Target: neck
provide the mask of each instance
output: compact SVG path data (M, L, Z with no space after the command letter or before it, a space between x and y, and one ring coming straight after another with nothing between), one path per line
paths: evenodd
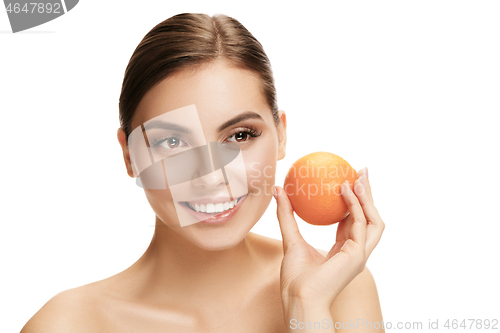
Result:
M211 251L201 249L168 227L161 221L157 219L153 238L147 250L137 263L137 269L147 290L148 297L152 295L156 298L180 301L196 299L208 301L221 298L234 292L241 292L244 281L248 279L251 271L255 269L255 251L252 250L250 233L236 246L227 250Z

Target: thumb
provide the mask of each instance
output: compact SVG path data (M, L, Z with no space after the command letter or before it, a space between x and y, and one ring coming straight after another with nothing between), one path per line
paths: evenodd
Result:
M284 253L286 253L288 249L296 243L304 241L300 233L293 213L293 209L287 194L282 188L278 186L274 186L273 190L275 198L277 202L277 215L279 222L283 241Z

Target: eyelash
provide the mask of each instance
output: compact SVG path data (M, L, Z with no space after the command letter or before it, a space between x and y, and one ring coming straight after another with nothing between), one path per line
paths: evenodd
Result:
M248 135L253 138L259 137L262 133L262 131L261 130L258 134L256 129L252 127L249 127L245 128L238 128L233 131L232 134L230 134L226 140L234 136L239 133L244 133ZM238 141L241 142L245 142L249 140L244 140L246 141Z
M244 133L253 138L259 137L262 133L262 130L258 133L256 129L252 127L249 127L245 128L238 128L234 130L233 131L226 139L226 140L234 136L239 133ZM167 136L156 140L153 144L151 148L154 148L171 138L175 138L183 142L185 141L175 136ZM238 141L241 142L245 142L249 140L245 140L243 141ZM175 149L173 148L168 148L171 149ZM177 148L179 147L174 147Z

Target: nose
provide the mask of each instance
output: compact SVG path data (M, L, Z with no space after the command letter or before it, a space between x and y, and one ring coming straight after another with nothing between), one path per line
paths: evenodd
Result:
M218 169L218 170L212 172L196 178L192 180L192 185L198 187L204 187L208 189L215 189L222 186L226 187L226 181L222 169Z

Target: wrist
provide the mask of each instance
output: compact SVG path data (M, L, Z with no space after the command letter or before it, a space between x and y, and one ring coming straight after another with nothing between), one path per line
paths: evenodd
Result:
M312 333L316 332L327 333L335 332L333 318L329 308L322 305L317 305L309 302L294 300L296 301L288 302L283 304L285 323L288 332L308 332Z

